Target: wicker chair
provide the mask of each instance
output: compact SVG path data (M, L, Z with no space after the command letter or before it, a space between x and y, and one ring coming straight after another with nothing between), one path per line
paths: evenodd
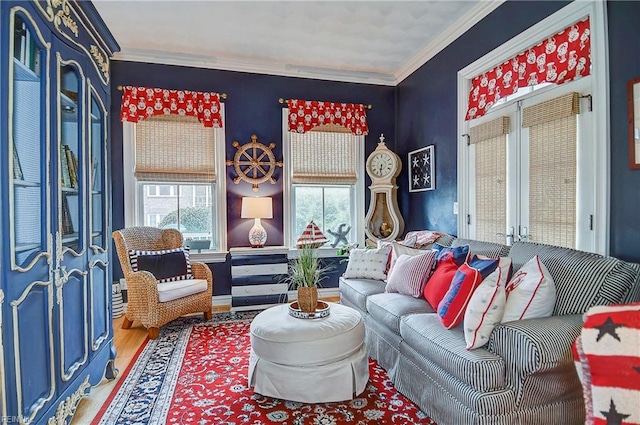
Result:
M129 258L128 251L132 249L153 251L178 248L183 246L183 238L181 233L174 229L161 229L153 227L132 227L112 232L118 256L127 284L128 305L122 328L127 329L131 328L134 320L140 321L144 327L148 329L149 339L156 339L159 335L159 328L169 322L186 314L203 312L206 320L212 319L212 301L213 277L210 269L206 264L199 262L191 262L191 273L195 279L206 279L208 283L206 291L193 294L169 301L160 302L156 278L148 271L133 271Z

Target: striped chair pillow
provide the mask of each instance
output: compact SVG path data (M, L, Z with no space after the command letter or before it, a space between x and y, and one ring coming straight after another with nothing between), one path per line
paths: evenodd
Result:
M152 273L156 279L158 283L168 282L181 280L192 279L189 248L187 246L168 250L151 251L139 250L129 250L129 259L134 272L143 270Z

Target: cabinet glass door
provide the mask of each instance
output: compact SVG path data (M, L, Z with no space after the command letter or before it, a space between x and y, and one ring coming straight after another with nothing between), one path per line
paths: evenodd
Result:
M10 48L13 50L9 65L9 71L12 78L9 89L9 107L12 112L12 119L8 126L10 195L12 199L11 225L12 269L25 270L32 268L39 258L47 256L47 243L49 207L50 200L47 189L48 163L46 159L49 143L47 119L48 109L46 100L48 96L48 86L46 81L48 52L41 35L27 15L16 13L13 18L13 38Z
M90 114L89 127L90 147L89 168L91 224L91 240L90 244L92 249L97 252L104 252L106 249L106 205L105 201L106 189L105 181L106 171L106 136L107 138L105 116L106 118L106 111L101 99L93 87L91 87L90 94Z
M61 189L59 200L59 230L62 240L63 252L69 250L80 253L84 247L83 240L83 229L84 221L82 215L83 176L82 127L82 99L83 93L81 89L82 77L79 64L74 61L66 61L58 57L58 99L59 167L59 184Z

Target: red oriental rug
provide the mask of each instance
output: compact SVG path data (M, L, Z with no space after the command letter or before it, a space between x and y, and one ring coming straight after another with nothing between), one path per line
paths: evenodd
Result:
M247 384L250 345L249 326L255 313L217 314L211 321L203 322L198 318L182 318L162 327L158 340L148 340L138 353L92 424L192 424L196 425L215 424L238 425L289 424L293 425L384 424L436 424L407 398L397 392L384 371L375 361L370 359L370 380L364 392L355 399L342 402L311 404L281 400L256 394Z

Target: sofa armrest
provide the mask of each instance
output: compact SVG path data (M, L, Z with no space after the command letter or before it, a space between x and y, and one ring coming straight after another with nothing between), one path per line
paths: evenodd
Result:
M515 391L517 405L537 406L569 397L581 396L581 386L576 373L571 350L572 344L580 334L583 321L580 314L508 322L496 326L488 342L487 349L505 361L507 385Z

